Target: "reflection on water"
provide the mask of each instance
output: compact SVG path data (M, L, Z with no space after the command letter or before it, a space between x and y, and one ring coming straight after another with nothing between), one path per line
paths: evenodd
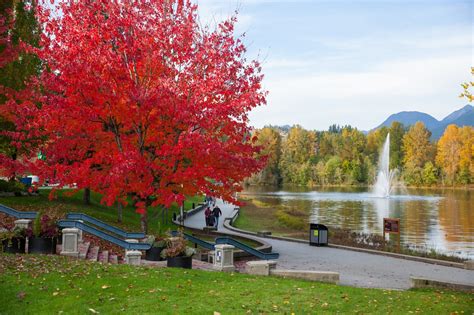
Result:
M462 190L442 190L438 189L422 190L408 190L408 195L395 192L395 196L388 198L376 198L364 188L329 188L314 190L303 188L286 187L280 190L258 187L250 187L244 192L247 196L275 206L282 206L308 211L308 223L321 223L330 226L348 229L359 232L382 234L383 217L400 218L401 222L401 243L422 248L431 248L441 252L470 258L474 258L474 192Z

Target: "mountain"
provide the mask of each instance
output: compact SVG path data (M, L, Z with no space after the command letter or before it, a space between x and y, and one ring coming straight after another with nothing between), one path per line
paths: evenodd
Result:
M466 105L466 106L459 110L454 112L443 119L438 127L432 130L432 139L439 139L443 135L444 131L449 124L454 124L460 127L467 126L474 126L474 107L470 105Z
M414 125L416 122L420 121L424 123L427 128L431 130L439 126L439 121L430 115L428 114L416 111L404 111L396 114L393 114L387 118L384 122L374 129L382 128L383 126L388 127L394 122L397 121L401 123L406 126Z
M466 116L464 117L471 115L474 111L474 107L471 105L467 105L465 106L459 110L455 111L449 115L444 118L441 122L441 123L449 125L450 123L455 121L459 119L463 120L463 116Z
M454 124L460 127L465 126L474 126L474 107L471 105L467 105L462 108L453 112L440 121L425 113L414 111L406 111L390 115L384 122L374 129L376 129L384 126L389 127L395 120L401 123L406 127L413 125L419 121L423 122L427 128L432 132L432 140L437 140L443 135L444 131L449 124Z

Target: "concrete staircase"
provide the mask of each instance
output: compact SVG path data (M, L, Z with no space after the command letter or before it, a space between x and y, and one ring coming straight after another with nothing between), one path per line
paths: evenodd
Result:
M100 251L99 246L91 246L91 243L86 241L79 242L78 250L79 248L79 259L81 259L98 262L102 263L106 263L115 264L124 263L119 259L118 255L111 253L107 250ZM56 254L60 254L62 249L62 245L58 244L56 248Z

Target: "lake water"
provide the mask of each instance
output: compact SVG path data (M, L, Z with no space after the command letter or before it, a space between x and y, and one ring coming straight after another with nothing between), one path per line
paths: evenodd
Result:
M382 234L383 217L400 218L402 244L406 245L419 250L433 249L448 254L474 259L474 191L465 190L411 189L396 192L389 198L379 198L372 195L367 188L335 188L311 189L288 187L281 189L258 187L249 187L242 193L249 197L276 206L281 206L306 211L308 215L308 223L320 223L328 226L343 228L358 232Z

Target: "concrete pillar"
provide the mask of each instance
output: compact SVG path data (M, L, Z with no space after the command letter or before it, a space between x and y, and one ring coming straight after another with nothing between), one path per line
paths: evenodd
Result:
M219 244L215 246L214 268L221 271L234 271L235 269L233 256L234 246L225 244Z
M139 251L134 251L136 250L129 251L127 250L125 254L125 260L126 264L135 265L140 265L141 263L141 257L142 253Z
M25 219L14 220L15 228L23 229L26 229L30 227L32 220L26 219Z
M60 255L76 257L80 256L79 255L79 251L78 246L80 231L82 230L75 228L64 228L62 231L62 249Z

